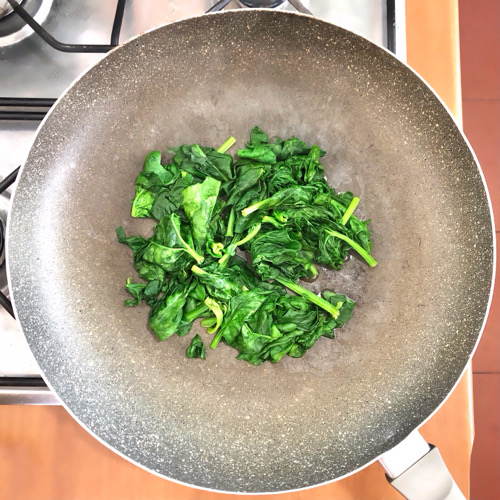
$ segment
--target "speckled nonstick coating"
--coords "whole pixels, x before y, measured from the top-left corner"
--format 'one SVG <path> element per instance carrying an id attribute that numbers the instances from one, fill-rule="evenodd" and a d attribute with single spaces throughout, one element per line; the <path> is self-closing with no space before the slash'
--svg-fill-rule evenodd
<path id="1" fill-rule="evenodd" d="M 199 487 L 236 492 L 270 492 L 314 486 L 353 472 L 392 447 L 428 418 L 452 389 L 469 360 L 481 330 L 488 304 L 493 267 L 493 238 L 490 208 L 481 173 L 469 148 L 447 111 L 428 87 L 414 73 L 387 52 L 356 35 L 322 21 L 290 13 L 261 11 L 232 11 L 180 21 L 151 31 L 115 50 L 82 77 L 61 98 L 41 127 L 19 180 L 9 221 L 8 260 L 11 288 L 20 325 L 48 383 L 79 422 L 110 447 L 140 465 L 165 477 Z M 147 307 L 125 308 L 124 279 L 135 276 L 130 250 L 116 241 L 115 227 L 123 224 L 127 233 L 150 234 L 152 221 L 133 220 L 129 215 L 134 180 L 148 151 L 188 142 L 217 146 L 233 134 L 241 147 L 256 123 L 270 134 L 287 137 L 293 134 L 328 150 L 323 162 L 330 182 L 341 190 L 351 190 L 362 198 L 358 214 L 371 217 L 375 256 L 380 264 L 373 270 L 354 256 L 341 271 L 323 271 L 312 290 L 335 289 L 357 300 L 353 318 L 334 340 L 322 339 L 304 357 L 256 367 L 235 359 L 236 351 L 222 343 L 202 361 L 185 358 L 189 337 L 158 342 L 147 328 Z"/>

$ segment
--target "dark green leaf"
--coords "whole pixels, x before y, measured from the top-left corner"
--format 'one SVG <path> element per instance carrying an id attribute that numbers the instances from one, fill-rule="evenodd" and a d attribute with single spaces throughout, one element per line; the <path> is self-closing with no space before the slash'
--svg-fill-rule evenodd
<path id="1" fill-rule="evenodd" d="M 257 145 L 238 150 L 238 156 L 241 158 L 247 158 L 252 159 L 259 162 L 268 164 L 272 164 L 276 163 L 277 159 L 274 150 L 274 145 L 270 144 L 257 144 Z"/>
<path id="2" fill-rule="evenodd" d="M 216 204 L 221 182 L 208 176 L 202 183 L 189 186 L 182 193 L 183 199 L 182 206 L 190 222 L 194 240 L 197 249 L 200 250 L 204 249 L 214 208 Z"/>
<path id="3" fill-rule="evenodd" d="M 203 148 L 196 144 L 191 145 L 184 145 L 169 149 L 169 152 L 174 154 L 172 160 L 176 166 L 192 175 L 194 179 L 202 181 L 208 176 L 212 177 L 222 182 L 228 181 L 231 177 L 230 165 L 231 159 L 230 155 L 219 153 L 211 148 Z M 209 152 L 208 157 L 205 151 Z"/>
<path id="4" fill-rule="evenodd" d="M 237 172 L 238 175 L 234 183 L 231 188 L 230 195 L 227 201 L 227 205 L 234 205 L 248 190 L 256 185 L 266 170 L 266 166 L 259 163 L 252 164 L 247 164 L 240 167 Z"/>
<path id="5" fill-rule="evenodd" d="M 173 248 L 164 246 L 152 241 L 150 241 L 143 254 L 143 259 L 146 261 L 157 265 L 166 271 L 174 274 L 178 268 L 186 266 L 191 261 L 186 253 L 184 248 Z"/>
<path id="6" fill-rule="evenodd" d="M 128 245 L 133 251 L 134 255 L 140 252 L 144 249 L 148 242 L 141 236 L 134 236 L 126 237 L 123 227 L 120 226 L 116 228 L 116 232 L 119 242 Z"/>
<path id="7" fill-rule="evenodd" d="M 291 206 L 301 207 L 305 206 L 312 201 L 313 197 L 317 194 L 317 190 L 311 186 L 299 186 L 295 187 L 290 187 L 277 192 L 272 196 L 248 207 L 242 211 L 242 216 L 247 216 L 257 210 L 267 210 L 282 207 L 293 207 Z"/>
<path id="8" fill-rule="evenodd" d="M 225 182 L 233 177 L 232 166 L 233 161 L 231 156 L 228 154 L 220 153 L 216 150 L 212 148 L 202 148 L 202 150 L 206 155 L 216 169 L 217 173 L 214 177 L 221 182 Z"/>
<path id="9" fill-rule="evenodd" d="M 302 253 L 302 246 L 300 237 L 296 234 L 286 229 L 274 230 L 274 229 L 259 235 L 250 243 L 250 254 L 252 258 L 252 263 L 260 275 L 265 279 L 275 279 L 277 276 L 282 275 L 295 279 L 306 277 L 316 277 L 317 271 L 311 260 L 304 257 Z"/>
<path id="10" fill-rule="evenodd" d="M 136 185 L 141 185 L 147 188 L 160 185 L 164 186 L 169 184 L 175 180 L 180 174 L 177 168 L 172 165 L 165 167 L 161 165 L 161 153 L 158 151 L 151 151 L 146 157 L 143 170 L 136 180 Z"/>
<path id="11" fill-rule="evenodd" d="M 192 271 L 198 278 L 199 281 L 204 285 L 210 296 L 222 301 L 227 302 L 234 296 L 240 294 L 243 290 L 243 285 L 232 279 L 235 275 L 226 269 L 218 271 L 211 269 L 207 270 L 200 268 L 197 266 L 192 266 Z"/>
<path id="12" fill-rule="evenodd" d="M 147 283 L 132 283 L 128 277 L 124 288 L 135 298 L 125 300 L 125 306 L 135 306 L 139 305 L 143 297 L 143 293 Z"/>
<path id="13" fill-rule="evenodd" d="M 322 294 L 323 298 L 329 302 L 333 305 L 337 305 L 340 301 L 342 304 L 339 310 L 339 315 L 336 319 L 336 327 L 341 327 L 351 318 L 352 314 L 355 304 L 355 302 L 344 295 L 328 291 L 324 291 Z"/>
<path id="14" fill-rule="evenodd" d="M 254 126 L 251 132 L 250 139 L 251 144 L 256 145 L 262 143 L 269 143 L 268 135 L 264 133 L 258 126 Z"/>
<path id="15" fill-rule="evenodd" d="M 148 217 L 149 215 L 155 199 L 155 196 L 153 192 L 141 186 L 136 186 L 136 191 L 134 199 L 132 201 L 131 216 L 137 218 Z"/>
<path id="16" fill-rule="evenodd" d="M 164 216 L 176 212 L 180 208 L 182 201 L 182 193 L 185 188 L 193 184 L 194 180 L 192 175 L 186 172 L 182 172 L 182 175 L 172 184 L 161 189 L 156 196 L 151 211 L 151 215 L 159 221 Z"/>
<path id="17" fill-rule="evenodd" d="M 155 333 L 159 340 L 164 340 L 177 332 L 178 327 L 181 322 L 183 314 L 183 308 L 186 301 L 186 294 L 184 290 L 180 289 L 169 295 L 166 295 L 159 300 L 150 311 L 149 320 L 149 324 L 151 328 Z"/>
<path id="18" fill-rule="evenodd" d="M 224 318 L 223 326 L 219 330 L 212 342 L 210 347 L 215 348 L 220 339 L 224 339 L 229 345 L 233 345 L 246 320 L 255 314 L 268 297 L 270 292 L 257 288 L 251 290 L 245 291 L 231 298 L 228 305 L 228 309 Z"/>
<path id="19" fill-rule="evenodd" d="M 159 266 L 148 262 L 142 259 L 140 259 L 134 262 L 134 267 L 140 277 L 146 280 L 158 280 L 162 282 L 165 280 L 165 270 Z"/>
<path id="20" fill-rule="evenodd" d="M 205 347 L 200 337 L 197 333 L 193 338 L 190 345 L 186 351 L 187 357 L 192 358 L 199 358 L 206 359 L 205 354 Z"/>
<path id="21" fill-rule="evenodd" d="M 350 235 L 353 240 L 357 242 L 366 250 L 370 252 L 373 244 L 371 238 L 371 234 L 367 227 L 370 221 L 361 221 L 352 215 L 347 223 L 347 227 L 351 230 Z"/>
<path id="22" fill-rule="evenodd" d="M 125 300 L 125 305 L 130 306 L 137 306 L 144 299 L 148 305 L 154 305 L 161 290 L 162 280 L 155 279 L 147 283 L 132 283 L 128 277 L 125 288 L 134 298 Z"/>
<path id="23" fill-rule="evenodd" d="M 285 160 L 292 156 L 301 155 L 306 155 L 310 152 L 310 147 L 306 143 L 299 139 L 293 137 L 283 142 L 282 149 L 278 159 Z"/>

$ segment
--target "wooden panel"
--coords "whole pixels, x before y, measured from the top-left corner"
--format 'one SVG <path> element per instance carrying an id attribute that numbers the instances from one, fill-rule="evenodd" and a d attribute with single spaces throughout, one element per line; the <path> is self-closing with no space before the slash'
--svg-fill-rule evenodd
<path id="1" fill-rule="evenodd" d="M 500 373 L 494 374 L 474 374 L 474 391 L 475 409 L 481 417 L 478 423 L 476 436 L 472 455 L 471 476 L 471 498 L 479 500 L 496 499 L 500 498 Z"/>
<path id="2" fill-rule="evenodd" d="M 462 80 L 463 98 L 468 99 L 500 99 L 500 0 L 459 0 L 459 8 L 461 51 L 461 59 L 463 69 Z"/>
<path id="3" fill-rule="evenodd" d="M 457 119 L 461 123 L 461 82 L 459 48 L 458 0 L 406 0 L 408 64 L 414 68 L 430 85 L 440 96 Z"/>

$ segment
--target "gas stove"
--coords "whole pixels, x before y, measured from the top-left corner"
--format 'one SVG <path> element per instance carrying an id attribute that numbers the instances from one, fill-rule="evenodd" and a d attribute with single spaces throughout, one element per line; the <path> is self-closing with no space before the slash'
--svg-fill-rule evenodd
<path id="1" fill-rule="evenodd" d="M 154 0 L 119 0 L 115 3 L 96 0 L 0 0 L 0 152 L 0 300 L 0 404 L 21 404 L 26 403 L 57 404 L 58 400 L 45 385 L 36 362 L 13 316 L 9 295 L 3 252 L 4 229 L 18 168 L 27 156 L 36 130 L 46 113 L 71 82 L 102 58 L 111 48 L 151 28 L 183 18 L 224 9 L 253 8 L 272 8 L 307 13 L 355 32 L 392 51 L 403 61 L 406 56 L 404 0 L 290 0 L 192 0 L 188 2 L 177 0 L 158 2 Z"/>

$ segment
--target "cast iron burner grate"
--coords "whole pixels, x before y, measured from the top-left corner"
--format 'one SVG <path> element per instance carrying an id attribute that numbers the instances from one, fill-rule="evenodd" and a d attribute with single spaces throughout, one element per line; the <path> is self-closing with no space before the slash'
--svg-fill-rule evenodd
<path id="1" fill-rule="evenodd" d="M 126 0 L 118 0 L 111 35 L 111 40 L 109 45 L 96 44 L 92 45 L 80 44 L 70 44 L 61 42 L 57 40 L 48 32 L 34 19 L 33 15 L 39 8 L 43 0 L 25 0 L 20 2 L 15 0 L 6 0 L 12 9 L 7 11 L 4 19 L 0 19 L 0 37 L 6 36 L 2 34 L 2 21 L 8 21 L 8 26 L 15 31 L 21 29 L 26 24 L 32 28 L 34 32 L 55 49 L 64 52 L 73 52 L 100 53 L 107 52 L 119 44 L 119 39 L 125 8 Z M 275 8 L 285 3 L 285 0 L 239 0 L 240 5 L 252 8 Z M 218 0 L 206 13 L 223 10 L 230 2 L 230 0 Z M 305 8 L 299 0 L 289 0 L 289 3 L 302 13 L 312 14 L 309 10 Z"/>
<path id="2" fill-rule="evenodd" d="M 5 221 L 0 219 L 0 236 L 1 272 L 5 273 L 4 253 L 5 235 Z M 4 179 L 0 183 L 0 195 L 2 195 L 13 183 L 17 177 L 18 171 L 19 173 L 19 167 L 16 169 Z M 10 301 L 4 293 L 0 291 L 0 305 L 4 307 L 7 312 L 13 317 L 15 318 L 12 305 Z"/>
<path id="3" fill-rule="evenodd" d="M 126 0 L 118 0 L 111 35 L 111 40 L 109 45 L 96 44 L 92 45 L 82 44 L 70 44 L 61 42 L 57 40 L 41 26 L 25 8 L 17 0 L 7 0 L 13 10 L 9 17 L 15 14 L 26 24 L 32 28 L 35 33 L 39 36 L 47 43 L 55 49 L 64 52 L 76 52 L 99 53 L 103 53 L 107 52 L 119 44 L 119 37 L 121 29 L 125 7 Z"/>

